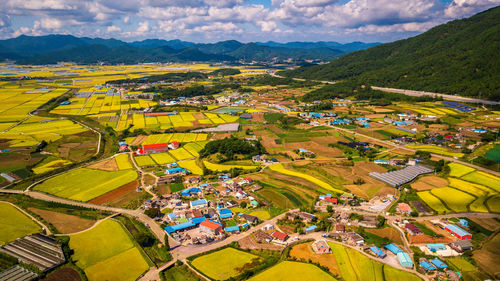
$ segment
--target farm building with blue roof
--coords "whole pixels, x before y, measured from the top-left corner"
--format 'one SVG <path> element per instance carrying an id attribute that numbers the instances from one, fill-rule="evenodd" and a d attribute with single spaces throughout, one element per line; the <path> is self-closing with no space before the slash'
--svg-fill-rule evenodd
<path id="1" fill-rule="evenodd" d="M 394 254 L 399 254 L 397 253 L 403 252 L 401 248 L 400 248 L 396 245 L 393 243 L 386 245 L 385 248 L 390 251 Z"/>
<path id="2" fill-rule="evenodd" d="M 408 268 L 412 268 L 413 266 L 413 262 L 411 259 L 411 258 L 408 253 L 404 252 L 399 252 L 398 254 L 397 252 L 397 257 L 401 266 Z"/>
<path id="3" fill-rule="evenodd" d="M 370 250 L 377 256 L 381 258 L 385 258 L 387 256 L 386 253 L 385 253 L 379 248 L 375 246 L 371 247 L 370 246 Z"/>
<path id="4" fill-rule="evenodd" d="M 200 208 L 207 207 L 208 205 L 208 201 L 205 199 L 200 199 L 198 200 L 190 201 L 190 205 L 191 209 L 196 208 Z"/>
<path id="5" fill-rule="evenodd" d="M 433 265 L 426 261 L 422 261 L 418 263 L 420 264 L 419 265 L 425 269 L 425 270 L 430 271 L 436 270 L 436 266 L 435 268 Z"/>
<path id="6" fill-rule="evenodd" d="M 188 221 L 188 222 L 183 223 L 175 225 L 169 226 L 164 227 L 164 230 L 169 234 L 182 230 L 185 230 L 190 229 L 196 226 L 194 223 Z"/>
<path id="7" fill-rule="evenodd" d="M 437 258 L 435 258 L 429 261 L 438 268 L 443 269 L 449 267 L 446 264 Z"/>
<path id="8" fill-rule="evenodd" d="M 231 226 L 229 227 L 225 227 L 224 230 L 226 233 L 236 232 L 239 232 L 240 228 L 239 230 L 239 226 Z"/>
<path id="9" fill-rule="evenodd" d="M 197 188 L 190 188 L 186 189 L 182 191 L 181 192 L 181 196 L 185 197 L 187 196 L 198 195 L 196 194 L 201 193 L 201 189 Z"/>
<path id="10" fill-rule="evenodd" d="M 429 250 L 433 252 L 435 252 L 439 250 L 446 250 L 446 246 L 444 244 L 440 243 L 430 243 L 426 245 Z"/>

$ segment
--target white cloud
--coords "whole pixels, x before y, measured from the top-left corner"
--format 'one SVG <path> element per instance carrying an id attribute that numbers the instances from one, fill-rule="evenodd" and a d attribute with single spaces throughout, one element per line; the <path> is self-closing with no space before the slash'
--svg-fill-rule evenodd
<path id="1" fill-rule="evenodd" d="M 464 17 L 469 16 L 480 11 L 496 6 L 500 4 L 500 0 L 453 0 L 449 5 L 444 11 L 444 15 L 449 18 L 460 18 Z"/>
<path id="2" fill-rule="evenodd" d="M 121 28 L 113 25 L 112 26 L 108 26 L 106 29 L 106 32 L 109 33 L 114 33 L 121 32 Z"/>

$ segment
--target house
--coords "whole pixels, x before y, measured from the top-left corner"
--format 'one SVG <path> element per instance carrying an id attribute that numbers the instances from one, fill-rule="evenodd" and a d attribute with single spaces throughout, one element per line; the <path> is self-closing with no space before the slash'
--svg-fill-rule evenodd
<path id="1" fill-rule="evenodd" d="M 261 230 L 266 231 L 274 229 L 274 226 L 271 224 L 268 224 L 264 225 L 261 229 Z"/>
<path id="2" fill-rule="evenodd" d="M 407 215 L 411 213 L 412 211 L 411 207 L 406 203 L 398 203 L 397 208 L 397 212 L 401 213 L 402 214 L 407 214 Z"/>
<path id="3" fill-rule="evenodd" d="M 224 208 L 220 208 L 218 209 L 219 217 L 222 219 L 227 219 L 232 218 L 233 214 L 231 210 Z"/>
<path id="4" fill-rule="evenodd" d="M 174 225 L 164 227 L 164 230 L 169 234 L 171 234 L 178 231 L 186 230 L 194 228 L 197 225 L 189 221 L 187 222 L 186 222 Z"/>
<path id="5" fill-rule="evenodd" d="M 343 193 L 340 197 L 341 200 L 345 201 L 355 199 L 355 195 L 345 192 L 347 193 Z"/>
<path id="6" fill-rule="evenodd" d="M 200 231 L 207 233 L 216 234 L 222 233 L 222 226 L 221 224 L 214 221 L 209 220 L 205 220 L 199 224 Z"/>
<path id="7" fill-rule="evenodd" d="M 429 243 L 425 246 L 432 252 L 436 252 L 442 250 L 446 250 L 446 246 L 444 244 L 440 243 Z"/>
<path id="8" fill-rule="evenodd" d="M 335 232 L 338 233 L 344 233 L 345 231 L 345 225 L 341 224 L 337 224 L 335 227 Z"/>
<path id="9" fill-rule="evenodd" d="M 305 229 L 305 232 L 306 234 L 311 233 L 316 231 L 317 227 L 316 225 L 312 225 L 308 227 Z"/>
<path id="10" fill-rule="evenodd" d="M 200 199 L 198 200 L 190 201 L 190 205 L 191 209 L 203 208 L 208 207 L 208 201 L 205 199 Z"/>
<path id="11" fill-rule="evenodd" d="M 408 268 L 412 268 L 413 266 L 413 262 L 411 258 L 408 253 L 404 252 L 400 252 L 396 254 L 399 262 L 401 265 L 402 266 Z"/>
<path id="12" fill-rule="evenodd" d="M 429 261 L 438 268 L 443 269 L 447 268 L 448 266 L 443 262 L 437 258 L 435 258 Z"/>
<path id="13" fill-rule="evenodd" d="M 155 144 L 145 144 L 136 152 L 139 154 L 148 154 L 164 152 L 168 150 L 169 148 L 168 144 L 166 143 L 159 143 Z"/>
<path id="14" fill-rule="evenodd" d="M 445 226 L 445 230 L 449 232 L 456 237 L 463 240 L 466 239 L 472 239 L 472 235 L 461 228 L 457 226 L 452 224 L 449 224 Z"/>
<path id="15" fill-rule="evenodd" d="M 273 238 L 284 242 L 290 237 L 288 235 L 282 232 L 276 231 L 274 231 L 271 235 Z"/>
<path id="16" fill-rule="evenodd" d="M 338 203 L 338 199 L 333 197 L 327 196 L 322 199 L 327 203 L 332 205 L 336 205 Z"/>
<path id="17" fill-rule="evenodd" d="M 357 234 L 354 232 L 347 234 L 347 239 L 348 243 L 355 245 L 356 245 L 360 246 L 364 244 L 364 238 L 358 234 Z"/>
<path id="18" fill-rule="evenodd" d="M 258 217 L 246 214 L 244 214 L 240 217 L 244 219 L 249 223 L 252 224 L 257 223 L 259 219 L 258 218 Z"/>
<path id="19" fill-rule="evenodd" d="M 462 252 L 473 249 L 473 246 L 470 240 L 457 240 L 459 241 L 455 241 L 448 244 L 451 248 L 458 252 Z"/>
<path id="20" fill-rule="evenodd" d="M 179 148 L 179 143 L 176 141 L 174 141 L 169 144 L 168 145 L 168 149 L 173 150 Z"/>
<path id="21" fill-rule="evenodd" d="M 185 197 L 190 196 L 197 196 L 200 192 L 201 194 L 201 189 L 197 188 L 190 188 L 186 189 L 182 191 L 181 192 L 181 196 Z"/>
<path id="22" fill-rule="evenodd" d="M 432 264 L 425 260 L 423 260 L 419 262 L 419 265 L 426 271 L 431 271 L 436 270 L 436 267 L 432 265 Z"/>
<path id="23" fill-rule="evenodd" d="M 259 204 L 258 201 L 254 200 L 252 200 L 248 203 L 253 207 L 258 207 Z"/>
<path id="24" fill-rule="evenodd" d="M 256 231 L 254 235 L 255 238 L 258 243 L 268 242 L 268 243 L 272 241 L 273 239 L 274 238 L 270 235 L 262 231 Z"/>
<path id="25" fill-rule="evenodd" d="M 325 240 L 316 240 L 312 245 L 313 250 L 316 254 L 320 254 L 331 253 L 331 250 L 329 246 Z"/>
<path id="26" fill-rule="evenodd" d="M 291 213 L 288 215 L 294 219 L 297 218 L 299 218 L 305 222 L 308 223 L 312 222 L 316 217 L 312 214 L 304 212 L 299 212 L 295 213 Z"/>
<path id="27" fill-rule="evenodd" d="M 189 174 L 190 172 L 190 171 L 184 168 L 181 168 L 177 167 L 179 168 L 174 168 L 166 169 L 165 172 L 167 175 L 180 174 Z"/>
<path id="28" fill-rule="evenodd" d="M 411 236 L 412 235 L 422 234 L 422 231 L 415 225 L 411 223 L 407 223 L 405 224 L 405 228 Z"/>
<path id="29" fill-rule="evenodd" d="M 396 254 L 400 252 L 403 252 L 401 248 L 400 248 L 396 245 L 394 243 L 390 243 L 392 244 L 389 244 L 383 247 L 390 251 L 394 254 Z"/>
<path id="30" fill-rule="evenodd" d="M 315 155 L 314 152 L 308 150 L 303 148 L 299 148 L 298 150 L 298 154 L 301 155 L 308 157 L 313 157 Z"/>
<path id="31" fill-rule="evenodd" d="M 239 233 L 240 229 L 239 226 L 229 226 L 231 227 L 225 227 L 224 230 L 226 233 Z"/>

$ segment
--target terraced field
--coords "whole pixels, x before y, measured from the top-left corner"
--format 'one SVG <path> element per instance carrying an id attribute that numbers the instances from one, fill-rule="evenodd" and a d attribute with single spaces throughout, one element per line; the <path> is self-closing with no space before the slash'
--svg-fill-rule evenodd
<path id="1" fill-rule="evenodd" d="M 269 168 L 273 171 L 287 175 L 304 179 L 313 183 L 329 191 L 332 191 L 338 193 L 344 193 L 345 191 L 332 187 L 331 185 L 324 182 L 316 178 L 306 174 L 286 169 L 282 164 L 273 164 L 275 165 L 270 165 Z"/>

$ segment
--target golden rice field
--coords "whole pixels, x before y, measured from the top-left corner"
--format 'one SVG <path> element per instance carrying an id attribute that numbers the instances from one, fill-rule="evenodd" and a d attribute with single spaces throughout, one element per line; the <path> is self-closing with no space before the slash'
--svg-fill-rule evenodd
<path id="1" fill-rule="evenodd" d="M 149 144 L 164 143 L 168 143 L 174 141 L 181 143 L 192 142 L 204 142 L 208 139 L 208 134 L 204 133 L 166 133 L 162 134 L 154 134 L 148 135 L 144 140 L 142 136 L 136 137 L 130 137 L 125 139 L 125 142 L 129 144 L 133 143 L 134 145 Z"/>
<path id="2" fill-rule="evenodd" d="M 162 153 L 157 153 L 149 155 L 151 156 L 151 157 L 157 164 L 162 165 L 168 164 L 174 162 L 176 162 L 176 159 L 171 156 L 168 152 L 164 152 Z"/>
<path id="3" fill-rule="evenodd" d="M 406 145 L 405 147 L 412 149 L 423 151 L 427 151 L 428 152 L 447 156 L 454 157 L 459 157 L 457 158 L 463 157 L 464 154 L 460 152 L 454 152 L 449 150 L 449 149 L 432 145 Z"/>
<path id="4" fill-rule="evenodd" d="M 444 206 L 442 202 L 435 196 L 429 191 L 422 191 L 417 193 L 417 194 L 428 206 L 434 210 L 439 214 L 445 213 L 449 212 L 449 209 Z"/>
<path id="5" fill-rule="evenodd" d="M 258 168 L 258 166 L 254 166 L 236 165 L 229 165 L 217 164 L 206 161 L 203 161 L 204 166 L 209 170 L 220 172 L 228 171 L 233 168 L 237 168 L 245 170 L 250 170 Z"/>
<path id="6" fill-rule="evenodd" d="M 155 161 L 148 155 L 145 155 L 141 156 L 135 156 L 134 159 L 138 166 L 142 167 L 147 166 L 152 166 L 156 165 Z"/>
<path id="7" fill-rule="evenodd" d="M 184 160 L 189 159 L 195 157 L 187 151 L 187 150 L 182 147 L 180 147 L 180 148 L 172 150 L 169 151 L 169 152 L 175 159 L 180 160 Z"/>
<path id="8" fill-rule="evenodd" d="M 304 179 L 313 183 L 321 187 L 334 192 L 339 193 L 344 193 L 345 191 L 332 187 L 331 185 L 316 178 L 307 174 L 302 173 L 286 169 L 282 164 L 274 164 L 269 166 L 269 169 L 273 171 L 287 175 Z"/>
<path id="9" fill-rule="evenodd" d="M 45 164 L 32 168 L 33 172 L 36 174 L 41 174 L 64 166 L 72 163 L 72 162 L 68 160 L 58 159 L 60 160 L 55 160 Z"/>
<path id="10" fill-rule="evenodd" d="M 177 162 L 179 166 L 188 170 L 193 174 L 199 175 L 203 175 L 203 169 L 197 165 L 196 160 L 186 160 L 184 161 Z"/>
<path id="11" fill-rule="evenodd" d="M 133 167 L 130 161 L 130 157 L 128 154 L 124 153 L 120 154 L 115 157 L 115 160 L 118 166 L 119 170 L 132 169 Z"/>
<path id="12" fill-rule="evenodd" d="M 459 178 L 460 177 L 464 176 L 464 175 L 469 173 L 475 171 L 475 169 L 468 166 L 463 165 L 458 163 L 451 163 L 447 165 L 450 167 L 450 176 Z"/>
<path id="13" fill-rule="evenodd" d="M 473 202 L 476 198 L 473 196 L 466 193 L 450 187 L 445 187 L 441 188 L 436 188 L 431 190 L 431 193 L 442 200 L 446 205 L 450 209 L 455 212 L 465 212 L 468 210 L 466 206 Z"/>

